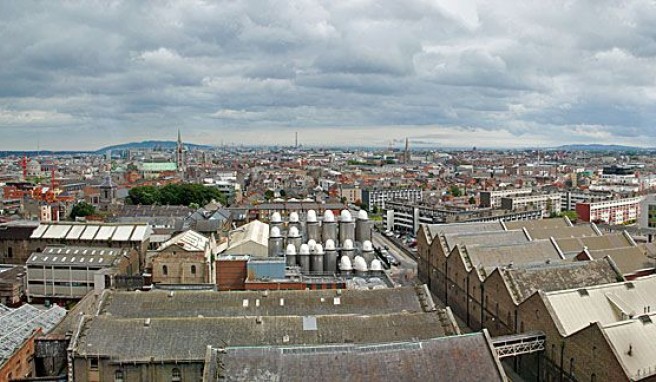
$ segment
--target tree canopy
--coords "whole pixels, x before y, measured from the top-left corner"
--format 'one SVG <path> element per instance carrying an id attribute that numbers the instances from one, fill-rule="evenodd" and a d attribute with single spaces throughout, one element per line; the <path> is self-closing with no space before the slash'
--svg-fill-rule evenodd
<path id="1" fill-rule="evenodd" d="M 152 204 L 167 205 L 183 205 L 188 206 L 192 204 L 200 205 L 204 205 L 214 200 L 218 201 L 223 204 L 226 204 L 226 196 L 214 187 L 209 187 L 198 184 L 170 184 L 162 187 L 148 186 L 133 187 L 129 192 L 128 200 L 131 204 L 154 205 Z"/>
<path id="2" fill-rule="evenodd" d="M 93 215 L 96 213 L 95 207 L 92 205 L 88 203 L 84 202 L 81 202 L 75 205 L 74 205 L 71 211 L 70 215 L 72 219 L 74 219 L 78 217 L 84 217 L 88 216 Z"/>

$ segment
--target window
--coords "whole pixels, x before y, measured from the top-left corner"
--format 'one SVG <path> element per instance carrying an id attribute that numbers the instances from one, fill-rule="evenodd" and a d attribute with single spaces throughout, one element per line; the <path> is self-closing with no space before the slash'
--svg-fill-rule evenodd
<path id="1" fill-rule="evenodd" d="M 173 368 L 172 371 L 172 382 L 180 382 L 181 380 L 181 374 L 179 369 L 177 368 Z"/>
<path id="2" fill-rule="evenodd" d="M 191 272 L 194 276 L 196 273 L 196 265 L 191 265 Z"/>
<path id="3" fill-rule="evenodd" d="M 163 275 L 166 275 L 164 276 L 168 275 L 168 267 L 165 265 L 162 266 L 162 271 Z"/>
<path id="4" fill-rule="evenodd" d="M 91 359 L 90 362 L 90 370 L 98 370 L 98 359 Z"/>
<path id="5" fill-rule="evenodd" d="M 12 247 L 8 247 L 7 249 L 8 253 L 7 251 L 7 256 L 8 258 L 12 258 L 13 256 L 13 249 Z"/>
<path id="6" fill-rule="evenodd" d="M 116 370 L 115 373 L 114 381 L 117 382 L 124 382 L 124 374 L 122 370 Z"/>

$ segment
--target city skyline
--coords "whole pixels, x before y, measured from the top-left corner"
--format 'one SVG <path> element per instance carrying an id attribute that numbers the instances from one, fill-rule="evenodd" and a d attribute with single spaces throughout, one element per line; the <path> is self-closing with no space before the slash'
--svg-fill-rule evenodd
<path id="1" fill-rule="evenodd" d="M 656 45 L 651 27 L 656 19 L 656 5 L 647 1 L 632 1 L 620 5 L 591 2 L 526 3 L 519 5 L 502 2 L 437 1 L 324 3 L 316 1 L 251 4 L 247 2 L 194 2 L 172 1 L 165 4 L 110 2 L 85 3 L 3 2 L 0 6 L 3 39 L 0 98 L 0 150 L 94 150 L 107 145 L 144 140 L 173 140 L 179 127 L 186 142 L 219 146 L 223 141 L 253 145 L 293 145 L 295 131 L 304 146 L 351 145 L 387 146 L 408 136 L 413 144 L 440 147 L 542 147 L 587 143 L 651 146 L 656 130 L 650 123 L 654 118 L 653 102 L 656 97 Z"/>

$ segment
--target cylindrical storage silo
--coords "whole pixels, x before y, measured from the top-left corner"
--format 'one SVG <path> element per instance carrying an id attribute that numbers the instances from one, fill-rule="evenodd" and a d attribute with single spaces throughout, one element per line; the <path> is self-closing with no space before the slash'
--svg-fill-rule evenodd
<path id="1" fill-rule="evenodd" d="M 341 243 L 345 243 L 346 239 L 347 240 L 355 241 L 355 225 L 353 221 L 352 216 L 348 210 L 342 210 L 340 214 L 339 231 L 339 238 Z"/>
<path id="2" fill-rule="evenodd" d="M 355 249 L 352 240 L 348 239 L 347 238 L 343 244 L 342 243 L 341 254 L 343 256 L 347 256 L 351 261 L 352 262 L 355 256 Z"/>
<path id="3" fill-rule="evenodd" d="M 351 259 L 346 256 L 341 256 L 339 265 L 340 273 L 344 276 L 348 276 L 351 274 L 352 270 L 352 264 Z"/>
<path id="4" fill-rule="evenodd" d="M 370 272 L 371 276 L 378 276 L 382 275 L 384 271 L 382 265 L 381 261 L 377 259 L 375 259 L 371 261 L 370 266 Z"/>
<path id="5" fill-rule="evenodd" d="M 366 276 L 368 272 L 367 262 L 365 260 L 362 256 L 356 256 L 353 262 L 353 268 L 355 272 L 356 276 Z"/>
<path id="6" fill-rule="evenodd" d="M 313 210 L 308 210 L 306 218 L 306 228 L 308 241 L 313 240 L 316 242 L 322 242 L 321 234 L 322 236 L 321 227 L 317 219 L 316 212 Z"/>
<path id="7" fill-rule="evenodd" d="M 283 248 L 284 240 L 278 227 L 274 227 L 270 229 L 270 234 L 268 242 L 268 257 L 277 257 L 283 255 Z"/>
<path id="8" fill-rule="evenodd" d="M 297 251 L 298 252 L 302 243 L 302 238 L 299 231 L 297 227 L 291 227 L 288 232 L 287 239 L 287 245 L 291 244 L 294 245 Z"/>
<path id="9" fill-rule="evenodd" d="M 301 231 L 302 233 L 302 226 L 297 212 L 291 212 L 289 215 L 289 221 L 288 228 L 290 231 L 292 227 L 296 227 L 300 233 Z"/>
<path id="10" fill-rule="evenodd" d="M 324 270 L 327 272 L 337 272 L 337 264 L 338 254 L 333 240 L 330 239 L 325 242 L 324 255 Z"/>
<path id="11" fill-rule="evenodd" d="M 337 224 L 335 218 L 331 210 L 326 210 L 324 214 L 322 225 L 322 242 L 326 242 L 329 240 L 337 241 Z"/>
<path id="12" fill-rule="evenodd" d="M 311 251 L 311 271 L 320 273 L 324 271 L 324 252 L 323 248 L 321 244 L 316 244 L 313 251 Z"/>
<path id="13" fill-rule="evenodd" d="M 289 267 L 296 266 L 297 259 L 296 251 L 296 247 L 292 244 L 288 244 L 286 250 L 285 254 L 286 258 L 286 265 Z"/>
<path id="14" fill-rule="evenodd" d="M 275 227 L 277 227 L 281 232 L 282 230 L 282 221 L 280 213 L 276 212 L 271 213 L 270 222 L 270 227 L 271 229 Z"/>
<path id="15" fill-rule="evenodd" d="M 309 246 L 306 244 L 302 244 L 300 247 L 299 254 L 298 252 L 297 259 L 298 263 L 300 266 L 303 274 L 305 274 L 309 273 L 310 269 L 310 253 Z"/>
<path id="16" fill-rule="evenodd" d="M 362 247 L 362 256 L 366 262 L 368 264 L 369 264 L 375 259 L 375 255 L 372 243 L 368 240 L 367 240 L 363 242 Z"/>
<path id="17" fill-rule="evenodd" d="M 362 243 L 366 241 L 371 241 L 371 225 L 368 216 L 367 212 L 363 210 L 358 211 L 358 216 L 356 220 L 355 235 L 355 241 Z"/>

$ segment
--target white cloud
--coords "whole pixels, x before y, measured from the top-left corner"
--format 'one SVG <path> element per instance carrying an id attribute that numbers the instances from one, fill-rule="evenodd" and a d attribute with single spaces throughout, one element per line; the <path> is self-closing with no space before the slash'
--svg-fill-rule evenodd
<path id="1" fill-rule="evenodd" d="M 30 135 L 30 126 L 50 126 L 43 139 L 65 149 L 170 135 L 179 127 L 189 136 L 207 141 L 236 140 L 265 143 L 273 141 L 268 131 L 305 131 L 319 143 L 387 144 L 379 137 L 393 132 L 401 136 L 425 136 L 427 131 L 441 131 L 439 141 L 483 145 L 550 144 L 556 136 L 559 142 L 619 142 L 642 145 L 656 137 L 653 121 L 656 117 L 656 42 L 653 31 L 656 20 L 656 4 L 649 0 L 610 3 L 591 0 L 542 2 L 416 0 L 300 1 L 267 0 L 263 2 L 174 0 L 166 3 L 128 2 L 43 3 L 38 1 L 0 2 L 2 33 L 0 77 L 0 126 L 14 129 L 1 142 L 0 149 L 14 148 Z M 59 126 L 72 134 L 59 134 L 52 126 Z M 99 137 L 98 129 L 113 133 Z"/>

